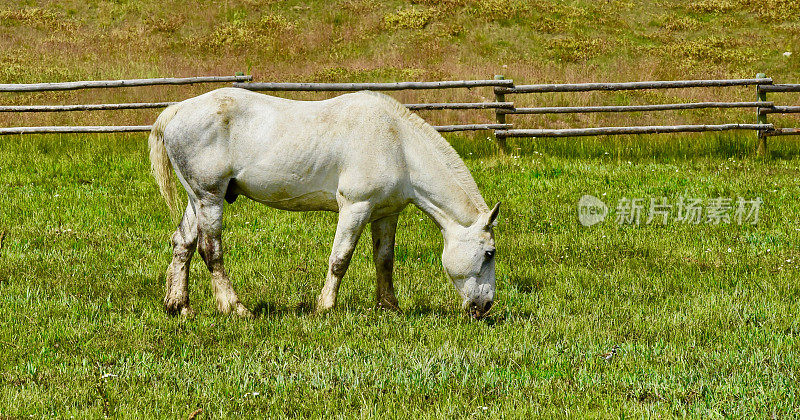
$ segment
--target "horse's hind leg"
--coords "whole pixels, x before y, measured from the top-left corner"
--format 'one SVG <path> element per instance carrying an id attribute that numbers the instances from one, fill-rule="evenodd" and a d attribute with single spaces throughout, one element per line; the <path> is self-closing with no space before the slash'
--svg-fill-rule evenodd
<path id="1" fill-rule="evenodd" d="M 376 303 L 378 307 L 396 311 L 400 311 L 397 299 L 395 295 L 392 279 L 392 275 L 394 260 L 394 251 L 396 231 L 398 219 L 398 215 L 392 215 L 372 222 L 371 226 L 373 246 L 373 259 L 376 269 L 377 278 L 376 285 Z"/>
<path id="2" fill-rule="evenodd" d="M 252 316 L 251 312 L 242 305 L 230 282 L 224 266 L 221 239 L 223 205 L 222 196 L 208 195 L 199 199 L 197 207 L 198 227 L 198 250 L 211 273 L 212 281 L 212 287 L 217 303 L 218 310 L 223 313 L 235 312 L 239 316 L 247 317 Z"/>
<path id="3" fill-rule="evenodd" d="M 193 311 L 189 305 L 188 284 L 188 277 L 191 260 L 197 246 L 197 221 L 193 207 L 190 202 L 177 229 L 173 234 L 171 240 L 173 247 L 173 259 L 166 272 L 166 294 L 164 300 L 165 311 L 173 315 L 180 314 L 184 316 L 192 315 Z"/>

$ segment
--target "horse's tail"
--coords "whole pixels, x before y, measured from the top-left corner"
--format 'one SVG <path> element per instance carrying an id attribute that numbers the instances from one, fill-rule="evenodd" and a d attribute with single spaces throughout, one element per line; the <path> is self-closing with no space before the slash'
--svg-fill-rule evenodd
<path id="1" fill-rule="evenodd" d="M 179 211 L 178 193 L 174 179 L 172 175 L 172 165 L 168 157 L 163 137 L 166 126 L 179 110 L 179 106 L 176 104 L 168 107 L 161 113 L 155 122 L 149 136 L 150 159 L 152 172 L 162 196 L 166 202 L 172 217 L 177 221 L 180 216 Z"/>

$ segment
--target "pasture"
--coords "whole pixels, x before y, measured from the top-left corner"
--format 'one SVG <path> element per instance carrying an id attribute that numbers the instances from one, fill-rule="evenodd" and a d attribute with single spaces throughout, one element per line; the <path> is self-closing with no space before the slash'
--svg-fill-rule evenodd
<path id="1" fill-rule="evenodd" d="M 243 199 L 226 207 L 224 241 L 227 268 L 243 302 L 258 315 L 252 321 L 216 315 L 207 270 L 196 255 L 190 276 L 191 302 L 198 315 L 191 319 L 171 318 L 162 311 L 164 272 L 171 256 L 168 238 L 174 227 L 149 171 L 145 135 L 131 135 L 44 135 L 4 138 L 0 145 L 0 392 L 0 417 L 185 417 L 202 408 L 201 417 L 357 417 L 472 418 L 584 416 L 794 417 L 800 415 L 800 320 L 800 269 L 800 174 L 797 144 L 780 138 L 770 143 L 771 159 L 753 158 L 753 136 L 737 134 L 509 141 L 513 154 L 497 155 L 494 144 L 483 136 L 447 136 L 467 164 L 487 202 L 503 201 L 497 234 L 497 299 L 490 316 L 479 322 L 464 317 L 458 307 L 459 299 L 440 266 L 441 238 L 433 223 L 414 207 L 401 214 L 396 250 L 395 285 L 403 314 L 374 310 L 374 271 L 368 233 L 363 235 L 342 286 L 337 309 L 321 317 L 311 312 L 323 282 L 335 226 L 335 214 L 279 212 Z M 620 197 L 762 197 L 759 224 L 619 226 L 611 219 L 587 229 L 577 222 L 576 203 L 584 193 L 601 197 L 612 209 Z M 622 351 L 609 363 L 595 356 L 618 344 Z"/>

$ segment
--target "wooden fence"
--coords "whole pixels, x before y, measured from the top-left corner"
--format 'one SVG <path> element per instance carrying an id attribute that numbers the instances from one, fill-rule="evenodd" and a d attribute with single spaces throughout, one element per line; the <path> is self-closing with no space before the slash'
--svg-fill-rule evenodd
<path id="1" fill-rule="evenodd" d="M 707 125 L 636 126 L 628 127 L 604 127 L 557 129 L 518 129 L 496 130 L 495 134 L 502 148 L 507 137 L 561 137 L 636 134 L 719 131 L 730 130 L 754 130 L 758 133 L 757 150 L 758 155 L 766 154 L 766 137 L 778 135 L 800 135 L 800 129 L 792 128 L 776 128 L 767 122 L 766 115 L 770 113 L 800 113 L 800 107 L 786 106 L 776 106 L 766 98 L 766 92 L 800 92 L 800 84 L 787 84 L 777 85 L 763 74 L 759 74 L 753 79 L 692 80 L 672 81 L 652 81 L 616 83 L 540 84 L 495 88 L 496 100 L 505 102 L 507 94 L 520 94 L 554 92 L 614 91 L 656 89 L 670 89 L 710 87 L 756 86 L 757 102 L 706 102 L 621 106 L 586 106 L 498 109 L 495 114 L 498 122 L 506 123 L 506 115 L 521 114 L 550 114 L 612 112 L 632 112 L 719 108 L 756 108 L 756 124 L 738 123 Z M 503 76 L 495 76 L 501 80 Z"/>
<path id="2" fill-rule="evenodd" d="M 767 122 L 767 114 L 800 113 L 800 106 L 778 106 L 767 100 L 767 92 L 800 92 L 800 84 L 774 84 L 772 79 L 760 74 L 753 79 L 654 81 L 615 83 L 542 84 L 518 85 L 500 75 L 491 80 L 378 83 L 264 83 L 252 82 L 252 77 L 239 74 L 235 76 L 221 76 L 120 80 L 25 84 L 0 84 L 0 92 L 36 92 L 99 88 L 116 88 L 136 86 L 172 85 L 203 83 L 233 83 L 233 86 L 255 91 L 310 91 L 317 92 L 374 90 L 387 91 L 493 87 L 495 102 L 459 103 L 430 103 L 404 104 L 410 110 L 445 110 L 488 109 L 494 111 L 496 123 L 434 126 L 440 132 L 479 130 L 493 130 L 500 147 L 505 150 L 506 137 L 559 137 L 716 131 L 731 130 L 754 130 L 758 134 L 757 153 L 766 153 L 766 139 L 771 136 L 784 135 L 800 135 L 799 128 L 777 128 Z M 701 109 L 709 108 L 754 108 L 756 112 L 756 123 L 737 123 L 693 125 L 676 125 L 550 129 L 515 129 L 507 121 L 507 116 L 525 114 L 616 113 Z M 621 91 L 628 90 L 697 88 L 702 87 L 730 87 L 734 86 L 756 86 L 757 100 L 750 102 L 706 102 L 613 106 L 585 106 L 515 107 L 514 102 L 507 100 L 506 95 L 514 95 L 553 92 Z M 0 106 L 0 112 L 58 112 L 163 108 L 176 102 L 57 105 Z M 57 126 L 0 128 L 0 134 L 149 132 L 151 125 L 139 126 Z"/>
<path id="3" fill-rule="evenodd" d="M 233 86 L 258 91 L 346 91 L 375 90 L 380 91 L 488 87 L 513 87 L 513 81 L 483 80 L 424 82 L 374 83 L 251 83 L 252 76 L 236 75 L 238 76 L 221 76 L 95 81 L 88 81 L 56 83 L 20 84 L 0 84 L 0 92 L 31 92 L 54 91 L 99 88 L 116 88 L 138 86 L 169 85 L 208 83 L 233 82 Z M 154 102 L 146 103 L 91 104 L 63 105 L 32 105 L 0 106 L 0 112 L 57 112 L 164 108 L 176 102 Z M 58 126 L 14 127 L 0 128 L 0 135 L 21 134 L 145 132 L 150 131 L 151 125 L 140 126 Z M 410 110 L 428 110 L 499 109 L 514 110 L 514 104 L 509 102 L 483 102 L 481 103 L 434 103 L 404 104 Z M 512 128 L 511 124 L 468 124 L 433 126 L 440 132 L 495 130 Z"/>

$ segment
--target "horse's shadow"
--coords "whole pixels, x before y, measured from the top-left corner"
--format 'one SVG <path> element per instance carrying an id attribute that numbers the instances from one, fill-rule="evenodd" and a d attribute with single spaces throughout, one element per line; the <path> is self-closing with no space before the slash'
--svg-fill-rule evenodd
<path id="1" fill-rule="evenodd" d="M 313 305 L 303 302 L 294 306 L 278 305 L 273 302 L 263 301 L 259 301 L 255 306 L 252 312 L 256 318 L 281 317 L 288 315 L 293 315 L 297 316 L 304 315 L 309 315 L 313 313 L 314 309 Z"/>
<path id="2" fill-rule="evenodd" d="M 448 318 L 453 317 L 460 318 L 465 322 L 479 322 L 489 326 L 501 325 L 507 321 L 507 316 L 503 312 L 495 313 L 490 312 L 486 317 L 479 320 L 473 319 L 465 314 L 451 308 L 421 304 L 417 304 L 397 314 L 399 316 L 408 319 L 435 317 L 433 318 Z M 314 314 L 314 308 L 313 303 L 303 302 L 294 306 L 280 305 L 273 302 L 264 301 L 260 301 L 254 306 L 253 313 L 256 318 L 278 318 L 286 316 L 309 316 Z M 532 312 L 525 311 L 521 313 L 514 312 L 514 318 L 529 319 L 534 315 Z M 356 309 L 347 309 L 342 307 L 335 310 L 338 311 L 359 311 Z"/>
<path id="3" fill-rule="evenodd" d="M 425 304 L 421 304 L 417 303 L 412 307 L 402 313 L 404 315 L 407 317 L 423 317 L 438 316 L 443 317 L 452 315 L 453 311 L 444 307 L 438 306 L 433 306 Z"/>
<path id="4" fill-rule="evenodd" d="M 314 303 L 302 302 L 294 306 L 282 305 L 267 301 L 260 301 L 255 304 L 252 312 L 256 318 L 269 317 L 280 317 L 288 315 L 301 316 L 305 316 L 314 314 Z M 453 311 L 443 307 L 436 307 L 424 305 L 416 305 L 397 314 L 407 318 L 414 318 L 434 316 L 443 317 L 452 316 Z M 337 307 L 335 311 L 349 311 L 354 312 L 359 310 L 357 309 L 343 307 Z"/>

